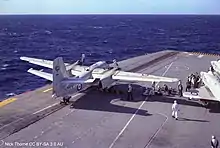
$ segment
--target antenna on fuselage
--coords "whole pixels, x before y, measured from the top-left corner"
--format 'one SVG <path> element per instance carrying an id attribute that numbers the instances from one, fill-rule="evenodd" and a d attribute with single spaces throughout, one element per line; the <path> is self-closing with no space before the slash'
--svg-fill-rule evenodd
<path id="1" fill-rule="evenodd" d="M 119 68 L 119 66 L 115 58 L 113 61 L 113 63 L 115 68 Z"/>
<path id="2" fill-rule="evenodd" d="M 85 54 L 83 54 L 81 55 L 81 59 L 80 62 L 82 66 L 85 60 Z"/>

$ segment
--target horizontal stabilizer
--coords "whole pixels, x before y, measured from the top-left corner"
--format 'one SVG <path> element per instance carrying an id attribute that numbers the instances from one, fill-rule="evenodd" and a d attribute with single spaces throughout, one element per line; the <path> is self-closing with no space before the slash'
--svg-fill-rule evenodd
<path id="1" fill-rule="evenodd" d="M 38 71 L 40 70 L 35 70 L 32 68 L 31 68 L 27 71 L 30 73 L 40 77 L 48 80 L 53 81 L 53 77 L 52 74 L 45 72 L 41 71 L 43 70 Z"/>
<path id="2" fill-rule="evenodd" d="M 116 72 L 113 76 L 112 74 L 112 78 L 116 80 L 127 81 L 137 81 L 150 82 L 148 81 L 153 82 L 153 81 L 156 82 L 176 82 L 180 79 L 174 78 L 165 77 L 150 75 L 138 73 L 127 72 L 121 71 Z"/>

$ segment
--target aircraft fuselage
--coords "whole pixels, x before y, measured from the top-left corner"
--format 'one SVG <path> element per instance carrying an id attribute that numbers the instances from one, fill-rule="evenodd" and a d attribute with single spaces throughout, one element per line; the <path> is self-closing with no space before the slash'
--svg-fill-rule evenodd
<path id="1" fill-rule="evenodd" d="M 211 72 L 205 73 L 207 72 L 202 72 L 200 73 L 203 81 L 206 87 L 207 86 L 209 88 L 215 98 L 217 98 L 220 102 L 220 79 L 216 76 L 214 76 Z"/>

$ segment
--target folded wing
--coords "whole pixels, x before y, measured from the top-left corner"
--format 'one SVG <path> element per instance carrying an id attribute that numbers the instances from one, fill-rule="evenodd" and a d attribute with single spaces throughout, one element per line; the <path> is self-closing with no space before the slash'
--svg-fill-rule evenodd
<path id="1" fill-rule="evenodd" d="M 38 70 L 36 70 L 32 68 L 27 71 L 32 74 L 48 80 L 51 81 L 53 81 L 53 75 L 50 73 L 45 72 Z M 86 79 L 86 80 L 73 77 L 69 78 L 68 78 L 62 81 L 64 83 L 73 83 L 77 84 L 86 83 L 84 84 L 88 83 L 92 83 L 97 79 Z"/>
<path id="2" fill-rule="evenodd" d="M 115 80 L 128 81 L 137 81 L 150 82 L 154 81 L 155 82 L 177 82 L 178 80 L 177 78 L 173 78 L 158 76 L 151 75 L 138 73 L 129 72 L 121 71 L 117 71 L 113 76 L 112 74 L 112 78 Z"/>
<path id="3" fill-rule="evenodd" d="M 41 66 L 48 68 L 53 69 L 53 61 L 41 59 L 26 57 L 20 57 L 21 60 L 26 61 L 33 64 Z M 66 63 L 65 63 L 66 66 L 70 64 Z"/>

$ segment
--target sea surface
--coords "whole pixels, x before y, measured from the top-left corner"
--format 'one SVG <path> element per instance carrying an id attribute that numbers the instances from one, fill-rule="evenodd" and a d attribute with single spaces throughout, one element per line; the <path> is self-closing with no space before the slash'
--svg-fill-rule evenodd
<path id="1" fill-rule="evenodd" d="M 26 15 L 8 16 L 1 15 L 0 18 L 0 99 L 4 99 L 14 95 L 35 89 L 46 84 L 46 80 L 25 72 L 30 68 L 42 69 L 42 67 L 36 66 L 19 60 L 19 56 L 26 56 L 53 60 L 55 57 L 62 56 L 65 62 L 74 62 L 79 59 L 81 53 L 86 53 L 86 63 L 90 64 L 96 61 L 101 60 L 111 61 L 114 59 L 121 60 L 140 55 L 168 49 L 184 51 L 197 51 L 213 53 L 220 53 L 220 16 L 207 16 L 161 15 L 54 15 L 48 16 Z"/>

